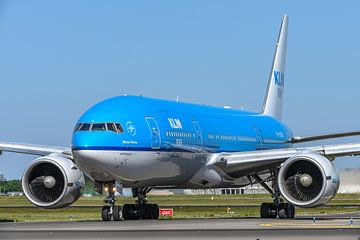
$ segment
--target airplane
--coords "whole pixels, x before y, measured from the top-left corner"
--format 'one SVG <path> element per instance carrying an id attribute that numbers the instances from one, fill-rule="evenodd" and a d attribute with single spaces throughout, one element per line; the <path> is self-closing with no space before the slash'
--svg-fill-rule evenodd
<path id="1" fill-rule="evenodd" d="M 296 147 L 297 143 L 326 139 L 360 135 L 360 132 L 350 132 L 298 137 L 293 135 L 292 130 L 281 121 L 284 90 L 288 24 L 288 15 L 283 15 L 262 110 L 258 112 L 241 111 L 227 107 L 217 107 L 149 98 L 141 96 L 118 96 L 101 101 L 86 111 L 77 122 L 73 131 L 71 148 L 6 142 L 0 142 L 0 152 L 13 152 L 40 156 L 30 163 L 22 175 L 22 187 L 25 195 L 30 202 L 39 207 L 52 209 L 69 206 L 77 200 L 84 185 L 84 174 L 94 181 L 94 189 L 100 193 L 106 192 L 105 206 L 101 208 L 101 217 L 103 221 L 137 219 L 157 219 L 159 215 L 159 205 L 147 203 L 147 195 L 151 189 L 198 189 L 243 187 L 252 184 L 261 184 L 271 195 L 274 202 L 261 204 L 260 213 L 261 218 L 295 218 L 295 207 L 307 208 L 320 206 L 329 202 L 338 191 L 340 179 L 333 163 L 336 157 L 360 155 L 360 143 L 353 143 L 304 147 Z M 136 200 L 134 204 L 116 205 L 115 192 L 122 187 L 131 188 L 133 196 Z"/>

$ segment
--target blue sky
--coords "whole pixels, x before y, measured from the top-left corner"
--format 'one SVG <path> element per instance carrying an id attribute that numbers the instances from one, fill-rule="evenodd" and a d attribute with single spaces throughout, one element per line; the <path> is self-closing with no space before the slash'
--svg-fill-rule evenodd
<path id="1" fill-rule="evenodd" d="M 281 18 L 284 13 L 290 15 L 284 112 L 284 120 L 297 135 L 343 131 L 360 130 L 359 96 L 360 80 L 359 66 L 360 52 L 360 30 L 359 1 L 304 1 L 298 2 L 286 1 L 163 1 L 0 1 L 0 76 L 1 80 L 0 103 L 0 140 L 52 145 L 69 146 L 74 124 L 84 111 L 100 100 L 116 95 L 131 94 L 176 100 L 177 95 L 179 100 L 221 106 L 225 105 L 259 112 L 263 100 Z M 0 172 L 10 179 L 19 178 L 26 166 L 34 157 L 5 153 L 0 158 Z M 360 158 L 338 158 L 336 164 L 339 168 L 360 167 Z M 360 141 L 359 137 L 342 140 L 322 142 L 312 144 Z"/>

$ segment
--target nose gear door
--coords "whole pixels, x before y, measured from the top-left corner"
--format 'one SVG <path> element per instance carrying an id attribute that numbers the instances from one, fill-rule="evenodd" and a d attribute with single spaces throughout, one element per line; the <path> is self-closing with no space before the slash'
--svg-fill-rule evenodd
<path id="1" fill-rule="evenodd" d="M 146 117 L 145 119 L 148 125 L 150 131 L 151 137 L 151 148 L 154 149 L 159 149 L 161 144 L 161 140 L 160 133 L 158 125 L 156 121 L 153 117 Z"/>

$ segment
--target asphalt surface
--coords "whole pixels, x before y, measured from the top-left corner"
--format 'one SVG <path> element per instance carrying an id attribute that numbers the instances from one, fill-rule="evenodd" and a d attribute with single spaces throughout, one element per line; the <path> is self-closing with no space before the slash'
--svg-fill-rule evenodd
<path id="1" fill-rule="evenodd" d="M 171 208 L 176 209 L 183 208 L 181 209 L 190 208 L 224 208 L 228 207 L 235 208 L 250 208 L 259 207 L 262 205 L 256 204 L 231 204 L 227 205 L 161 205 L 158 207 L 163 208 Z M 325 205 L 317 208 L 331 208 L 335 207 L 348 208 L 359 208 L 360 210 L 360 204 L 333 204 L 329 205 Z M 101 205 L 92 205 L 80 206 L 77 205 L 73 206 L 68 206 L 67 208 L 81 209 L 94 208 L 100 208 L 103 206 Z M 0 206 L 0 209 L 5 209 L 10 208 L 8 209 L 31 208 L 38 208 L 37 206 L 31 205 L 32 206 L 27 205 L 25 206 Z"/>
<path id="2" fill-rule="evenodd" d="M 319 240 L 324 239 L 360 239 L 360 219 L 353 219 L 353 224 L 350 226 L 350 219 L 345 218 L 341 219 L 323 218 L 316 219 L 314 224 L 313 218 L 305 218 L 289 220 L 276 219 L 242 218 L 240 219 L 202 219 L 180 220 L 146 220 L 114 222 L 50 222 L 28 223 L 0 223 L 0 239 L 95 239 L 241 239 L 264 240 L 295 239 L 315 239 Z"/>

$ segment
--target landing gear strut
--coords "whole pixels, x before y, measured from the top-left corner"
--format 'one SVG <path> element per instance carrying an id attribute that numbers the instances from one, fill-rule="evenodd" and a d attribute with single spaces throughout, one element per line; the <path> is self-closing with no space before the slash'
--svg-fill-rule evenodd
<path id="1" fill-rule="evenodd" d="M 115 182 L 104 182 L 106 183 L 95 182 L 95 190 L 100 193 L 104 192 L 103 191 L 103 185 L 105 191 L 109 194 L 104 201 L 108 205 L 102 207 L 101 215 L 103 221 L 110 221 L 112 218 L 114 221 L 127 220 L 150 219 L 159 219 L 159 208 L 157 204 L 147 204 L 146 194 L 150 192 L 151 188 L 133 188 L 133 197 L 136 197 L 137 199 L 135 204 L 126 204 L 122 206 L 116 206 L 116 202 L 115 195 L 116 189 Z"/>
<path id="2" fill-rule="evenodd" d="M 277 179 L 278 169 L 276 169 L 271 172 L 271 178 L 273 191 L 265 182 L 265 181 L 261 179 L 258 175 L 254 175 L 253 178 L 265 188 L 272 195 L 273 199 L 273 203 L 263 203 L 261 204 L 260 213 L 261 218 L 276 218 L 277 216 L 280 218 L 294 218 L 295 216 L 295 207 L 292 205 L 288 203 L 284 203 L 279 190 L 278 185 Z"/>

